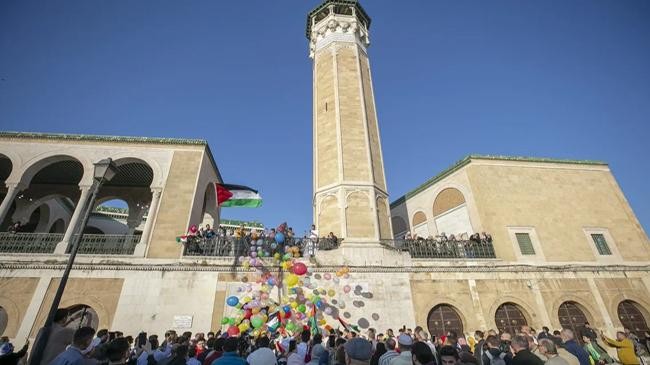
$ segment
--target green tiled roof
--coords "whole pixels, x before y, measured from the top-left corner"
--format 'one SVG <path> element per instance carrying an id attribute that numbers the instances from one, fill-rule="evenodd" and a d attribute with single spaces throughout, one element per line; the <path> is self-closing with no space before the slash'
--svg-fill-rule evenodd
<path id="1" fill-rule="evenodd" d="M 72 134 L 47 133 L 27 132 L 22 132 L 0 131 L 0 138 L 35 139 L 67 140 L 72 141 L 84 141 L 107 142 L 130 143 L 170 144 L 173 145 L 207 145 L 207 141 L 202 139 L 167 138 L 153 137 L 114 136 L 100 135 Z"/>
<path id="2" fill-rule="evenodd" d="M 499 156 L 472 154 L 459 161 L 450 167 L 444 170 L 437 175 L 431 178 L 424 183 L 394 201 L 390 204 L 391 208 L 403 203 L 409 198 L 419 193 L 468 164 L 473 160 L 490 160 L 513 161 L 545 163 L 568 164 L 597 165 L 607 165 L 607 163 L 602 161 L 586 160 L 561 159 L 529 157 L 509 156 Z"/>

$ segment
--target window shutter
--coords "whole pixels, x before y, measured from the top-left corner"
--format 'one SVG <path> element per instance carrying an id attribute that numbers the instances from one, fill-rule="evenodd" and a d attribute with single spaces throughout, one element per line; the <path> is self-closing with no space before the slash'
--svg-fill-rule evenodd
<path id="1" fill-rule="evenodd" d="M 600 255 L 611 255 L 611 251 L 609 247 L 603 234 L 591 234 L 593 240 Z"/>
<path id="2" fill-rule="evenodd" d="M 535 251 L 533 247 L 532 242 L 528 233 L 515 233 L 518 244 L 522 255 L 535 255 Z"/>

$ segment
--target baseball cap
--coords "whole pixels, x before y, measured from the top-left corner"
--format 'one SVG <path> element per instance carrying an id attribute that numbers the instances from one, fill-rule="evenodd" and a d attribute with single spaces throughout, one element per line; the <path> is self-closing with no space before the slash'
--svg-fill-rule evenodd
<path id="1" fill-rule="evenodd" d="M 360 360 L 369 360 L 372 355 L 372 344 L 368 341 L 364 339 L 359 337 L 355 337 L 345 343 L 344 346 L 345 351 L 351 359 Z"/>
<path id="2" fill-rule="evenodd" d="M 413 340 L 412 337 L 406 334 L 402 334 L 398 336 L 398 341 L 399 345 L 410 346 L 414 345 L 413 344 Z"/>

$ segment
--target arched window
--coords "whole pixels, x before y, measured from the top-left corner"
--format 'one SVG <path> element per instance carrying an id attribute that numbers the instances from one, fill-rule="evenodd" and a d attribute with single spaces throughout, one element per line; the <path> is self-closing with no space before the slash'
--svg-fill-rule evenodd
<path id="1" fill-rule="evenodd" d="M 575 333 L 576 339 L 580 339 L 580 331 L 584 328 L 584 324 L 588 321 L 587 317 L 583 311 L 576 302 L 568 301 L 561 304 L 558 311 L 558 315 L 560 324 L 562 328 L 570 329 Z"/>
<path id="2" fill-rule="evenodd" d="M 427 322 L 429 331 L 431 335 L 440 336 L 446 335 L 450 330 L 461 336 L 463 333 L 463 323 L 457 311 L 453 306 L 445 304 L 435 305 L 429 314 Z"/>
<path id="3" fill-rule="evenodd" d="M 643 315 L 639 309 L 639 304 L 630 300 L 626 300 L 619 303 L 617 311 L 618 316 L 620 320 L 624 327 L 629 329 L 632 333 L 636 334 L 640 338 L 644 338 L 644 332 L 650 330 L 645 319 Z"/>
<path id="4" fill-rule="evenodd" d="M 433 204 L 432 211 L 437 230 L 439 234 L 444 233 L 448 235 L 452 234 L 456 235 L 464 233 L 471 234 L 473 231 L 465 198 L 461 191 L 455 188 L 445 188 L 436 197 Z"/>
<path id="5" fill-rule="evenodd" d="M 515 334 L 520 332 L 522 326 L 528 325 L 526 318 L 523 313 L 521 309 L 516 304 L 512 303 L 503 303 L 497 310 L 495 314 L 495 320 L 497 328 L 501 331 L 505 331 L 511 334 Z"/>
<path id="6" fill-rule="evenodd" d="M 0 334 L 4 334 L 6 329 L 8 325 L 8 315 L 6 311 L 3 307 L 0 307 Z"/>

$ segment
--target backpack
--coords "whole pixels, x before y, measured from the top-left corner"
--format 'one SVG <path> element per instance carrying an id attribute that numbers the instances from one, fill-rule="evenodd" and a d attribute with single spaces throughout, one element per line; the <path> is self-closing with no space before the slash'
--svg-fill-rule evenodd
<path id="1" fill-rule="evenodd" d="M 310 344 L 307 349 L 307 353 L 305 354 L 304 361 L 305 363 L 309 363 L 311 360 L 311 353 L 312 347 Z"/>
<path id="2" fill-rule="evenodd" d="M 506 365 L 506 363 L 504 359 L 506 357 L 506 353 L 500 353 L 498 357 L 494 357 L 490 351 L 486 351 L 485 353 L 490 360 L 490 365 Z"/>

